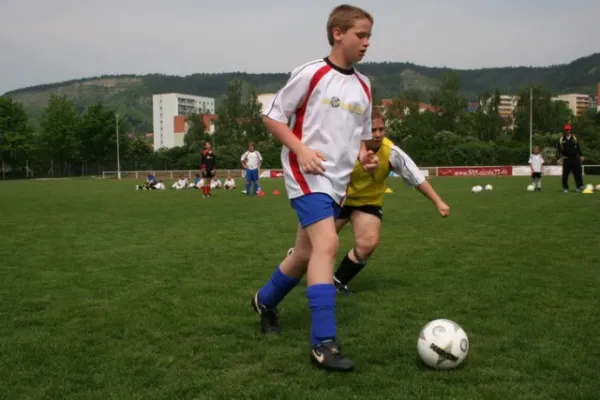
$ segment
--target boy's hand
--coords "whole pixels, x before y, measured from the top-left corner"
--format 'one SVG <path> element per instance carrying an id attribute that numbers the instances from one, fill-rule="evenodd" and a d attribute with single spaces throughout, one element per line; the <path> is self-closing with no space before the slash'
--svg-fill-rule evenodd
<path id="1" fill-rule="evenodd" d="M 366 171 L 370 173 L 374 172 L 375 170 L 378 166 L 379 162 L 378 158 L 372 150 L 369 150 L 365 153 L 361 154 L 360 161 L 361 164 Z"/>
<path id="2" fill-rule="evenodd" d="M 442 217 L 444 217 L 448 216 L 450 212 L 450 208 L 447 204 L 440 200 L 435 205 L 437 209 L 437 210 Z"/>
<path id="3" fill-rule="evenodd" d="M 299 165 L 302 171 L 306 173 L 321 175 L 324 173 L 325 169 L 322 162 L 326 160 L 322 153 L 317 150 L 315 150 L 305 147 L 301 151 L 297 153 L 297 157 Z"/>

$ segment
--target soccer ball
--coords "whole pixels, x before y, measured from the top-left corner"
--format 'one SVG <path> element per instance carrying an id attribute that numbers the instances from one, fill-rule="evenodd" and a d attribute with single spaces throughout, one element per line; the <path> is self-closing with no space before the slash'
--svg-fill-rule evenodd
<path id="1" fill-rule="evenodd" d="M 598 184 L 595 188 L 596 191 L 600 191 L 600 184 Z"/>
<path id="2" fill-rule="evenodd" d="M 586 187 L 586 189 L 590 189 L 588 190 L 592 191 L 594 190 L 594 186 L 591 184 L 587 184 Z"/>
<path id="3" fill-rule="evenodd" d="M 534 185 L 532 184 L 531 184 L 527 186 L 527 191 L 533 192 L 535 189 Z"/>
<path id="4" fill-rule="evenodd" d="M 492 185 L 490 184 L 489 184 L 485 186 L 485 190 L 488 191 L 492 191 L 493 189 Z"/>
<path id="5" fill-rule="evenodd" d="M 455 368 L 461 364 L 467 357 L 469 350 L 469 343 L 467 335 L 463 329 L 456 322 L 446 319 L 436 319 L 425 325 L 421 330 L 417 345 L 418 352 L 421 359 L 427 366 L 437 369 L 450 369 Z"/>
<path id="6" fill-rule="evenodd" d="M 472 188 L 472 193 L 479 193 L 483 190 L 481 186 L 477 185 Z"/>

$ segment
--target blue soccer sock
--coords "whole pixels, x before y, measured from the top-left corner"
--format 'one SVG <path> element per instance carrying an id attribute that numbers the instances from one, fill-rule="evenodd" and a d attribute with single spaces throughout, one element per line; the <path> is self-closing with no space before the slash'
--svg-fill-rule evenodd
<path id="1" fill-rule="evenodd" d="M 260 304 L 261 304 L 268 308 L 275 308 L 284 298 L 300 281 L 299 279 L 285 275 L 281 271 L 279 265 L 275 270 L 271 278 L 264 287 L 259 290 L 258 296 Z"/>
<path id="2" fill-rule="evenodd" d="M 311 343 L 313 347 L 324 341 L 336 339 L 336 319 L 335 312 L 336 290 L 334 284 L 316 284 L 308 287 L 306 291 L 306 295 L 308 299 L 312 322 L 311 331 Z"/>
<path id="3" fill-rule="evenodd" d="M 250 192 L 250 189 L 251 183 L 248 181 L 247 180 L 246 187 L 246 192 L 249 196 Z"/>

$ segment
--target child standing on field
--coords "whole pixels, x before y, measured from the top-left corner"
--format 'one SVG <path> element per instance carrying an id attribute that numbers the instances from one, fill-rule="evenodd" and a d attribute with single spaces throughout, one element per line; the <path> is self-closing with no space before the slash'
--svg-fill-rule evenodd
<path id="1" fill-rule="evenodd" d="M 535 191 L 541 191 L 541 185 L 542 169 L 544 162 L 544 160 L 540 152 L 539 146 L 535 145 L 532 149 L 532 153 L 529 159 L 529 163 L 531 170 L 531 174 Z"/>
<path id="2" fill-rule="evenodd" d="M 341 352 L 336 330 L 336 290 L 333 280 L 334 266 L 339 244 L 335 221 L 341 209 L 356 160 L 368 171 L 376 170 L 378 160 L 373 151 L 367 150 L 365 141 L 372 139 L 371 124 L 372 103 L 370 81 L 353 67 L 362 60 L 368 48 L 374 18 L 367 12 L 354 6 L 342 5 L 332 10 L 327 23 L 327 33 L 331 51 L 329 56 L 306 63 L 294 70 L 289 80 L 263 112 L 263 119 L 267 128 L 283 146 L 281 156 L 287 195 L 298 219 L 295 250 L 276 267 L 271 277 L 252 299 L 252 307 L 260 316 L 262 332 L 275 335 L 280 332 L 278 306 L 306 273 L 307 279 L 306 295 L 311 316 L 311 359 L 318 367 L 331 371 L 351 371 L 354 363 Z"/>

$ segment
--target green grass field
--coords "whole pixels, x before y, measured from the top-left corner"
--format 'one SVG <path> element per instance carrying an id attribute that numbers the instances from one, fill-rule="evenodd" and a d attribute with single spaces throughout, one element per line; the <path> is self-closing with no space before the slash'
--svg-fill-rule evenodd
<path id="1" fill-rule="evenodd" d="M 303 283 L 282 303 L 282 336 L 266 338 L 259 333 L 258 319 L 249 306 L 250 297 L 266 281 L 293 241 L 296 220 L 285 196 L 271 196 L 272 189 L 284 189 L 282 180 L 261 180 L 268 194 L 263 198 L 215 191 L 212 199 L 203 199 L 198 191 L 135 192 L 133 181 L 32 181 L 0 182 L 0 399 L 524 399 L 597 399 L 598 369 L 600 365 L 600 194 L 561 193 L 558 179 L 548 177 L 542 193 L 527 193 L 525 178 L 435 178 L 430 180 L 453 209 L 448 219 L 439 218 L 427 199 L 393 179 L 389 184 L 395 193 L 387 195 L 381 245 L 367 268 L 351 285 L 358 295 L 338 299 L 338 334 L 345 351 L 357 364 L 354 374 L 329 374 L 314 368 L 309 361 L 309 316 Z M 470 356 L 461 369 L 443 372 L 429 370 L 419 363 L 415 345 L 422 325 L 435 318 L 450 318 L 463 325 L 471 341 Z M 341 234 L 340 258 L 352 244 L 350 228 Z M 492 193 L 470 194 L 471 185 L 493 183 Z"/>

